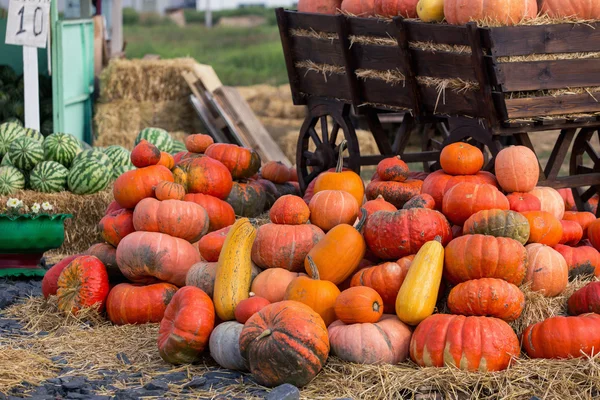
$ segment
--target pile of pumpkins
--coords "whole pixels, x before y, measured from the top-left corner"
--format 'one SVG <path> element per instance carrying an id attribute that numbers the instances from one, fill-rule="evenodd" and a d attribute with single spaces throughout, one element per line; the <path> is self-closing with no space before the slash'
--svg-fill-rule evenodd
<path id="1" fill-rule="evenodd" d="M 497 1 L 485 0 L 374 0 L 370 1 L 350 0 L 298 0 L 298 11 L 307 13 L 334 14 L 341 12 L 360 17 L 381 17 L 392 18 L 398 16 L 406 18 L 419 18 L 425 22 L 441 22 L 445 20 L 448 24 L 462 25 L 474 21 L 488 20 L 505 25 L 514 25 L 525 19 L 533 19 L 537 17 L 538 13 L 545 14 L 554 19 L 571 18 L 582 20 L 600 20 L 600 9 L 595 2 L 588 0 L 571 0 L 567 2 L 560 0 L 501 0 Z"/>
<path id="2" fill-rule="evenodd" d="M 60 309 L 73 313 L 96 304 L 114 324 L 160 323 L 157 345 L 160 356 L 172 365 L 198 361 L 208 347 L 212 358 L 224 368 L 249 371 L 259 383 L 269 387 L 289 382 L 301 388 L 317 375 L 331 354 L 349 362 L 398 364 L 409 358 L 419 366 L 454 366 L 467 371 L 498 371 L 506 368 L 523 351 L 533 358 L 564 358 L 590 355 L 600 344 L 600 282 L 593 281 L 600 273 L 600 221 L 590 212 L 574 211 L 570 192 L 538 187 L 539 163 L 532 150 L 518 145 L 503 149 L 495 159 L 495 175 L 482 170 L 485 158 L 479 149 L 466 143 L 453 143 L 441 150 L 439 171 L 430 174 L 411 172 L 399 156 L 383 159 L 367 187 L 358 174 L 342 168 L 341 159 L 336 168 L 318 175 L 302 198 L 289 193 L 274 200 L 269 212 L 270 222 L 257 227 L 255 221 L 222 212 L 236 179 L 250 178 L 250 171 L 236 167 L 253 164 L 251 150 L 238 148 L 237 164 L 224 159 L 235 151 L 215 151 L 207 137 L 196 135 L 188 137 L 189 154 L 183 155 L 169 168 L 154 162 L 160 154 L 143 140 L 130 155 L 138 169 L 121 174 L 114 186 L 115 201 L 100 224 L 105 243 L 96 244 L 85 254 L 66 258 L 49 270 L 43 281 L 44 296 L 57 295 Z M 522 284 L 548 297 L 560 295 L 574 276 L 592 280 L 568 299 L 569 316 L 553 317 L 530 326 L 523 332 L 515 332 L 508 323 L 519 318 L 525 305 Z M 271 183 L 288 181 L 294 174 L 277 163 L 266 163 L 254 182 L 267 178 Z M 447 302 L 448 314 L 434 312 L 441 302 Z M 241 182 L 237 185 L 260 187 L 260 183 Z"/>

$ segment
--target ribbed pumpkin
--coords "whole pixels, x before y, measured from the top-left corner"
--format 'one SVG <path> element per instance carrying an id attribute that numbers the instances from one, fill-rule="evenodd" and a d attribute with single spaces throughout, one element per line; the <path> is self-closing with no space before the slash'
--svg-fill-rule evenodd
<path id="1" fill-rule="evenodd" d="M 117 325 L 132 324 L 159 323 L 162 319 L 165 311 L 172 298 L 178 289 L 176 286 L 166 283 L 159 283 L 146 286 L 137 285 L 126 283 L 121 283 L 112 288 L 106 300 L 106 309 L 109 320 Z"/>
<path id="2" fill-rule="evenodd" d="M 391 17 L 401 16 L 407 18 L 417 18 L 416 5 L 417 7 L 418 0 L 374 0 L 375 15 L 393 18 Z"/>
<path id="3" fill-rule="evenodd" d="M 116 247 L 123 238 L 135 231 L 133 220 L 133 211 L 125 209 L 121 209 L 104 216 L 100 221 L 98 227 L 102 237 L 105 241 Z"/>
<path id="4" fill-rule="evenodd" d="M 443 215 L 437 211 L 426 209 L 411 209 L 407 210 L 399 210 L 395 212 L 378 212 L 369 217 L 364 229 L 364 236 L 368 247 L 378 258 L 386 260 L 396 260 L 407 255 L 416 254 L 423 245 L 437 236 L 442 237 L 442 244 L 445 245 L 452 239 L 452 235 L 449 223 Z"/>
<path id="5" fill-rule="evenodd" d="M 596 276 L 600 276 L 600 253 L 592 247 L 588 246 L 572 247 L 560 244 L 553 248 L 562 255 L 569 269 L 569 275 L 573 277 L 577 275 L 588 275 L 593 274 Z"/>
<path id="6" fill-rule="evenodd" d="M 347 324 L 352 323 L 375 323 L 380 319 L 383 313 L 383 301 L 380 295 L 372 288 L 364 286 L 356 286 L 347 289 L 340 293 L 335 302 L 334 306 L 335 314 L 339 320 Z"/>
<path id="7" fill-rule="evenodd" d="M 442 367 L 446 365 L 454 366 L 462 370 L 486 372 L 505 370 L 509 365 L 512 357 L 518 358 L 520 354 L 520 343 L 515 333 L 507 323 L 498 318 L 440 314 L 435 314 L 423 321 L 416 329 L 413 334 L 410 345 L 410 356 L 414 362 L 423 367 Z"/>
<path id="8" fill-rule="evenodd" d="M 552 18 L 577 17 L 577 19 L 586 20 L 595 20 L 600 19 L 600 4 L 593 0 L 540 0 L 540 10 L 542 13 L 546 13 Z"/>
<path id="9" fill-rule="evenodd" d="M 209 146 L 204 153 L 207 156 L 219 161 L 226 166 L 234 180 L 248 178 L 257 173 L 261 165 L 260 155 L 253 150 L 238 146 L 234 144 L 216 143 Z"/>
<path id="10" fill-rule="evenodd" d="M 341 4 L 340 9 L 345 12 L 358 17 L 365 17 L 374 16 L 374 0 L 343 0 Z"/>
<path id="11" fill-rule="evenodd" d="M 267 299 L 272 303 L 283 301 L 288 285 L 296 278 L 301 275 L 306 275 L 302 273 L 293 272 L 280 268 L 272 268 L 260 272 L 252 282 L 251 291 L 257 295 Z"/>
<path id="12" fill-rule="evenodd" d="M 444 15 L 449 24 L 462 25 L 466 24 L 472 20 L 490 20 L 503 25 L 514 25 L 518 23 L 526 17 L 531 17 L 537 14 L 537 6 L 534 11 L 530 9 L 533 3 L 528 0 L 502 0 L 498 1 L 484 0 L 470 1 L 466 3 L 458 0 L 444 0 Z"/>
<path id="13" fill-rule="evenodd" d="M 309 251 L 326 235 L 318 226 L 310 224 L 296 225 L 282 225 L 270 223 L 260 226 L 257 232 L 257 236 L 252 247 L 252 259 L 260 268 L 283 268 L 295 272 L 303 271 L 305 258 Z"/>
<path id="14" fill-rule="evenodd" d="M 397 208 L 383 198 L 380 194 L 376 199 L 365 202 L 362 207 L 367 213 L 367 220 L 369 216 L 378 211 L 389 211 L 393 212 L 397 210 Z M 362 216 L 362 213 L 359 213 L 359 217 Z"/>
<path id="15" fill-rule="evenodd" d="M 541 206 L 541 211 L 545 211 L 550 213 L 555 216 L 559 221 L 564 217 L 565 209 L 564 202 L 561 196 L 555 189 L 548 187 L 537 187 L 530 191 L 529 193 L 535 196 L 540 200 Z"/>
<path id="16" fill-rule="evenodd" d="M 232 206 L 226 202 L 213 196 L 197 193 L 191 194 L 185 194 L 184 201 L 188 201 L 193 202 L 203 207 L 206 211 L 209 217 L 209 232 L 216 231 L 232 225 L 235 221 L 235 212 Z"/>
<path id="17" fill-rule="evenodd" d="M 528 256 L 525 247 L 514 239 L 475 234 L 477 235 L 465 235 L 453 240 L 446 246 L 445 255 L 444 276 L 453 285 L 473 279 L 488 278 L 494 278 L 503 279 L 510 283 L 517 285 L 521 284 L 525 276 L 528 264 Z"/>
<path id="18" fill-rule="evenodd" d="M 304 276 L 299 276 L 290 282 L 287 288 L 284 296 L 284 300 L 292 300 L 300 302 L 308 306 L 320 315 L 327 326 L 337 319 L 334 307 L 337 298 L 340 294 L 340 291 L 334 283 L 326 280 L 320 280 L 319 272 L 310 256 L 307 257 L 310 267 L 310 277 Z"/>
<path id="19" fill-rule="evenodd" d="M 163 233 L 138 231 L 129 235 L 122 240 L 117 248 L 117 262 L 124 276 L 132 282 L 146 284 L 153 283 L 158 280 L 170 283 L 180 287 L 185 285 L 185 281 L 188 270 L 195 263 L 200 261 L 200 255 L 197 249 L 186 240 L 173 237 Z"/>
<path id="20" fill-rule="evenodd" d="M 256 295 L 251 291 L 248 298 L 240 301 L 236 307 L 234 312 L 236 321 L 237 321 L 243 324 L 253 315 L 259 311 L 266 306 L 270 304 L 268 300 L 262 297 Z"/>
<path id="21" fill-rule="evenodd" d="M 154 165 L 147 167 L 128 171 L 120 175 L 116 180 L 113 187 L 113 194 L 116 201 L 124 208 L 133 209 L 142 199 L 154 196 L 154 187 L 162 181 L 173 181 L 173 175 L 167 168 L 161 165 Z"/>
<path id="22" fill-rule="evenodd" d="M 580 224 L 574 221 L 562 220 L 560 221 L 562 228 L 562 235 L 559 244 L 575 245 L 579 243 L 582 239 L 583 235 L 583 230 Z"/>
<path id="23" fill-rule="evenodd" d="M 529 192 L 534 189 L 538 182 L 540 169 L 537 157 L 532 150 L 524 146 L 511 146 L 501 150 L 497 155 L 495 161 L 495 173 L 499 184 L 505 192 Z M 520 7 L 525 7 L 525 2 L 518 0 L 507 0 L 516 3 L 521 3 Z M 456 3 L 458 0 L 445 0 L 446 2 L 450 1 Z M 468 7 L 464 10 L 468 13 Z M 488 0 L 477 0 L 480 1 L 490 1 Z M 517 22 L 520 18 L 514 21 Z"/>
<path id="24" fill-rule="evenodd" d="M 343 169 L 343 152 L 346 147 L 347 142 L 344 140 L 340 143 L 337 163 L 335 171 L 331 172 L 328 171 L 321 174 L 316 178 L 314 189 L 314 194 L 326 190 L 337 190 L 346 192 L 352 195 L 357 203 L 357 208 L 363 204 L 365 190 L 363 180 L 358 174 L 353 171 Z"/>
<path id="25" fill-rule="evenodd" d="M 269 213 L 270 221 L 276 224 L 282 224 L 297 225 L 304 224 L 309 220 L 310 214 L 309 208 L 303 200 L 302 198 L 292 195 L 285 195 L 276 200 Z"/>
<path id="26" fill-rule="evenodd" d="M 332 354 L 345 361 L 363 364 L 397 364 L 402 362 L 408 357 L 410 340 L 412 334 L 411 330 L 394 315 L 383 315 L 379 321 L 375 323 L 345 324 L 338 320 L 331 324 L 328 328 Z"/>
<path id="27" fill-rule="evenodd" d="M 76 314 L 82 309 L 97 306 L 99 311 L 103 311 L 106 298 L 109 292 L 109 285 L 108 276 L 105 267 L 99 259 L 93 256 L 79 256 L 69 263 L 60 274 L 57 283 L 58 308 L 64 312 Z"/>
<path id="28" fill-rule="evenodd" d="M 460 183 L 467 182 L 482 184 L 490 184 L 497 187 L 496 179 L 494 175 L 486 171 L 481 171 L 474 175 L 454 176 L 444 173 L 443 170 L 438 170 L 428 175 L 423 182 L 421 193 L 425 193 L 431 195 L 435 202 L 437 210 L 442 210 L 443 197 L 447 190 Z"/>
<path id="29" fill-rule="evenodd" d="M 451 175 L 473 175 L 480 171 L 483 166 L 484 162 L 483 154 L 480 149 L 467 143 L 458 142 L 447 145 L 443 148 L 440 154 L 440 164 L 444 172 Z"/>
<path id="30" fill-rule="evenodd" d="M 562 226 L 559 220 L 550 213 L 543 211 L 530 211 L 521 213 L 526 217 L 529 222 L 530 230 L 529 243 L 541 243 L 550 246 L 554 246 L 558 244 L 562 237 Z"/>
<path id="31" fill-rule="evenodd" d="M 566 211 L 563 217 L 563 220 L 574 221 L 578 223 L 582 228 L 583 234 L 582 238 L 585 239 L 587 238 L 587 232 L 588 226 L 596 220 L 596 217 L 590 212 L 582 211 L 584 212 L 570 211 Z"/>
<path id="32" fill-rule="evenodd" d="M 166 181 L 162 181 L 157 184 L 155 188 L 155 197 L 159 200 L 183 200 L 185 194 L 185 190 L 183 186 L 177 183 Z"/>
<path id="33" fill-rule="evenodd" d="M 403 209 L 418 208 L 422 208 L 435 209 L 436 207 L 435 201 L 431 195 L 423 193 L 412 198 L 404 204 Z"/>
<path id="34" fill-rule="evenodd" d="M 513 192 L 515 193 L 508 194 L 507 197 L 509 204 L 510 210 L 518 212 L 535 211 L 541 211 L 541 203 L 539 199 L 535 196 L 533 194 L 527 193 Z"/>
<path id="35" fill-rule="evenodd" d="M 170 364 L 182 364 L 191 363 L 199 359 L 209 340 L 210 335 L 214 327 L 215 317 L 214 306 L 209 296 L 200 289 L 192 286 L 186 286 L 177 291 L 166 308 L 164 317 L 160 324 L 158 336 L 158 348 L 161 358 Z"/>
<path id="36" fill-rule="evenodd" d="M 225 165 L 211 157 L 201 156 L 200 157 L 184 159 L 179 164 L 184 173 L 184 178 L 185 184 L 182 185 L 186 188 L 188 193 L 200 193 L 213 196 L 223 200 L 226 200 L 232 189 L 233 184 L 231 174 Z M 183 183 L 175 180 L 178 183 Z"/>
<path id="37" fill-rule="evenodd" d="M 395 262 L 388 262 L 371 267 L 364 268 L 359 271 L 352 277 L 351 284 L 352 287 L 359 286 L 366 286 L 374 289 L 382 298 L 384 305 L 384 312 L 391 314 L 395 314 L 395 303 L 398 292 L 408 272 L 411 261 L 415 257 L 411 255 Z"/>
<path id="38" fill-rule="evenodd" d="M 463 228 L 463 234 L 480 234 L 498 237 L 508 237 L 516 240 L 524 245 L 526 244 L 530 234 L 529 222 L 522 214 L 512 211 L 494 209 L 490 210 L 483 210 L 474 214 L 465 221 Z"/>
<path id="39" fill-rule="evenodd" d="M 160 160 L 161 152 L 156 146 L 146 140 L 142 139 L 133 149 L 130 156 L 132 164 L 137 168 L 141 168 L 157 164 Z"/>
<path id="40" fill-rule="evenodd" d="M 204 260 L 210 262 L 214 262 L 218 261 L 219 256 L 226 237 L 231 227 L 231 226 L 226 227 L 210 233 L 202 237 L 198 242 L 198 248 L 200 253 Z"/>
<path id="41" fill-rule="evenodd" d="M 204 153 L 209 146 L 214 143 L 213 139 L 210 135 L 202 134 L 193 134 L 185 137 L 185 146 L 188 151 L 194 153 Z"/>
<path id="42" fill-rule="evenodd" d="M 58 280 L 60 275 L 65 268 L 75 259 L 81 255 L 76 253 L 76 255 L 68 256 L 64 258 L 51 267 L 44 275 L 41 285 L 42 294 L 46 298 L 52 295 L 56 295 L 58 287 Z"/>
<path id="43" fill-rule="evenodd" d="M 400 156 L 395 156 L 384 159 L 378 163 L 376 170 L 380 180 L 385 181 L 390 181 L 403 182 L 407 180 L 410 171 L 408 165 L 402 160 Z"/>
<path id="44" fill-rule="evenodd" d="M 240 336 L 240 349 L 243 356 L 248 361 L 251 373 L 259 384 L 271 387 L 286 383 L 301 387 L 310 382 L 320 371 L 328 358 L 330 347 L 327 330 L 322 318 L 307 305 L 294 301 L 282 301 L 265 307 L 247 321 Z"/>
<path id="45" fill-rule="evenodd" d="M 251 181 L 246 183 L 238 182 L 234 182 L 232 189 L 226 201 L 231 205 L 236 215 L 239 216 L 252 218 L 262 214 L 265 208 L 266 200 L 266 194 L 262 186 Z"/>
<path id="46" fill-rule="evenodd" d="M 531 325 L 524 330 L 523 337 L 523 347 L 528 356 L 532 358 L 562 359 L 571 358 L 590 357 L 596 354 L 600 346 L 600 335 L 590 333 L 600 332 L 600 315 L 591 313 L 579 316 L 573 316 L 567 317 L 559 316 L 549 318 L 541 322 Z"/>
<path id="47" fill-rule="evenodd" d="M 597 219 L 597 220 L 589 224 L 587 230 L 586 230 L 588 238 L 591 244 L 596 250 L 600 251 L 600 218 Z"/>
<path id="48" fill-rule="evenodd" d="M 483 278 L 467 281 L 459 284 L 451 289 L 448 299 L 448 307 L 453 314 L 459 314 L 469 316 L 486 316 L 499 318 L 506 321 L 515 321 L 521 314 L 525 304 L 525 299 L 524 295 L 518 287 L 501 279 L 491 278 Z"/>
<path id="49" fill-rule="evenodd" d="M 317 226 L 326 232 L 338 225 L 343 224 L 351 224 L 355 221 L 359 211 L 359 206 L 354 197 L 349 192 L 338 190 L 323 190 L 316 193 L 312 198 L 309 204 L 310 216 L 311 223 Z"/>
<path id="50" fill-rule="evenodd" d="M 415 196 L 421 193 L 423 182 L 422 180 L 409 179 L 403 182 L 385 181 L 372 181 L 367 185 L 366 196 L 368 200 L 372 200 L 380 196 L 393 205 L 398 208 L 402 208 L 406 202 Z"/>
<path id="51" fill-rule="evenodd" d="M 146 198 L 139 202 L 134 211 L 133 216 L 133 224 L 136 231 L 157 232 L 164 233 L 174 237 L 183 239 L 193 243 L 198 241 L 208 231 L 209 221 L 206 210 L 202 207 L 195 203 L 177 200 L 170 200 L 160 201 L 153 198 Z"/>
<path id="52" fill-rule="evenodd" d="M 276 161 L 269 161 L 263 166 L 261 170 L 261 174 L 263 178 L 275 183 L 284 183 L 290 180 L 290 170 L 283 163 Z"/>
<path id="53" fill-rule="evenodd" d="M 600 282 L 596 281 L 589 283 L 572 294 L 568 300 L 568 313 L 571 315 L 578 315 L 588 313 L 593 313 L 600 314 Z"/>
<path id="54" fill-rule="evenodd" d="M 553 297 L 562 293 L 568 284 L 568 266 L 563 256 L 558 252 L 552 248 L 542 244 L 534 243 L 526 246 L 528 257 L 528 263 L 527 272 L 524 283 L 530 283 L 531 290 L 542 293 L 545 297 Z"/>
<path id="55" fill-rule="evenodd" d="M 486 184 L 460 183 L 446 192 L 443 198 L 442 210 L 445 216 L 454 224 L 461 225 L 471 216 L 479 211 L 492 209 L 509 210 L 509 203 L 505 196 L 497 189 L 494 186 Z"/>

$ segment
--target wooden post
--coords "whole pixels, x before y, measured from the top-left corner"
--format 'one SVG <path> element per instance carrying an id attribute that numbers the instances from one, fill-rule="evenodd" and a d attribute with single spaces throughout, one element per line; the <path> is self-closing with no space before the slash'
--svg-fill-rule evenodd
<path id="1" fill-rule="evenodd" d="M 122 27 L 123 23 L 122 16 L 122 0 L 114 0 L 112 7 L 112 22 L 112 28 L 110 44 L 110 56 L 111 58 L 121 53 L 123 49 L 123 31 Z"/>
<path id="2" fill-rule="evenodd" d="M 27 46 L 23 46 L 23 57 L 24 79 L 24 93 L 25 115 L 25 127 L 34 129 L 40 131 L 39 104 L 38 66 L 37 48 Z"/>

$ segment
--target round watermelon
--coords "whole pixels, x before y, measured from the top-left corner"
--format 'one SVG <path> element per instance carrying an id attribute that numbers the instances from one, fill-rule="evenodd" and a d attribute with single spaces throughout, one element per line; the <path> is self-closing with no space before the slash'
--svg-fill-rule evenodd
<path id="1" fill-rule="evenodd" d="M 112 163 L 113 168 L 117 167 L 122 166 L 132 165 L 130 158 L 130 152 L 122 146 L 117 145 L 113 145 L 104 149 L 104 153 L 108 156 Z"/>
<path id="2" fill-rule="evenodd" d="M 39 142 L 26 136 L 21 136 L 14 140 L 9 147 L 8 154 L 13 165 L 18 168 L 27 171 L 32 170 L 37 164 L 43 160 L 44 154 L 42 143 Z"/>
<path id="3" fill-rule="evenodd" d="M 109 157 L 100 150 L 94 149 L 87 149 L 79 153 L 74 159 L 72 163 L 73 166 L 83 161 L 94 160 L 101 165 L 106 166 L 111 172 L 113 168 L 112 162 Z"/>
<path id="4" fill-rule="evenodd" d="M 141 131 L 136 138 L 135 142 L 136 146 L 142 139 L 144 139 L 153 144 L 160 150 L 170 153 L 172 150 L 172 144 L 173 140 L 169 133 L 165 130 L 160 128 L 156 128 L 150 127 L 151 128 L 146 128 Z"/>
<path id="5" fill-rule="evenodd" d="M 44 148 L 44 156 L 46 161 L 55 161 L 66 167 L 70 167 L 75 157 L 81 150 L 77 140 L 73 135 L 62 133 L 55 133 L 48 136 L 44 142 L 43 146 Z"/>
<path id="6" fill-rule="evenodd" d="M 184 143 L 180 141 L 174 140 L 172 144 L 171 154 L 175 154 L 179 152 L 183 151 L 187 152 L 187 149 Z"/>
<path id="7" fill-rule="evenodd" d="M 4 156 L 8 151 L 10 145 L 15 139 L 19 137 L 24 136 L 25 132 L 23 127 L 13 122 L 8 122 L 0 125 L 0 157 Z"/>
<path id="8" fill-rule="evenodd" d="M 0 195 L 12 195 L 17 191 L 25 188 L 25 177 L 21 171 L 14 167 L 10 166 L 4 166 L 0 168 Z"/>
<path id="9" fill-rule="evenodd" d="M 30 128 L 24 128 L 24 135 L 41 143 L 45 142 L 44 141 L 44 136 L 38 131 L 34 129 Z"/>
<path id="10" fill-rule="evenodd" d="M 60 163 L 53 161 L 43 161 L 36 165 L 36 167 L 30 172 L 30 186 L 32 190 L 47 193 L 53 193 L 65 190 L 67 182 L 67 178 L 69 174 L 69 170 Z"/>
<path id="11" fill-rule="evenodd" d="M 70 169 L 67 181 L 69 190 L 76 194 L 92 194 L 104 190 L 108 185 L 112 177 L 112 169 L 94 159 L 87 159 L 74 164 L 72 168 Z"/>
<path id="12" fill-rule="evenodd" d="M 8 154 L 5 154 L 0 163 L 0 166 L 13 166 L 12 161 L 11 163 L 10 158 Z"/>
<path id="13" fill-rule="evenodd" d="M 136 167 L 132 165 L 127 165 L 123 166 L 119 166 L 114 168 L 113 170 L 112 179 L 116 179 L 121 175 L 126 172 L 129 171 L 136 169 Z"/>

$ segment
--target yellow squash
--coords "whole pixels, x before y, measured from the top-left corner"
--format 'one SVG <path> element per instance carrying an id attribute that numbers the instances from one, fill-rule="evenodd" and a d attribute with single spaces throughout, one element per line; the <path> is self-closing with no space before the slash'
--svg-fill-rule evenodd
<path id="1" fill-rule="evenodd" d="M 411 325 L 417 325 L 426 318 L 433 314 L 437 299 L 443 271 L 444 249 L 441 243 L 441 239 L 438 235 L 435 240 L 425 243 L 418 252 L 412 262 L 406 277 L 398 293 L 396 301 L 396 311 L 397 315 L 402 322 Z"/>
<path id="2" fill-rule="evenodd" d="M 233 225 L 226 238 L 219 257 L 215 280 L 213 297 L 215 309 L 220 319 L 226 321 L 235 319 L 234 312 L 235 308 L 239 302 L 249 297 L 252 270 L 251 253 L 252 246 L 256 236 L 256 231 L 247 218 L 241 218 Z"/>

